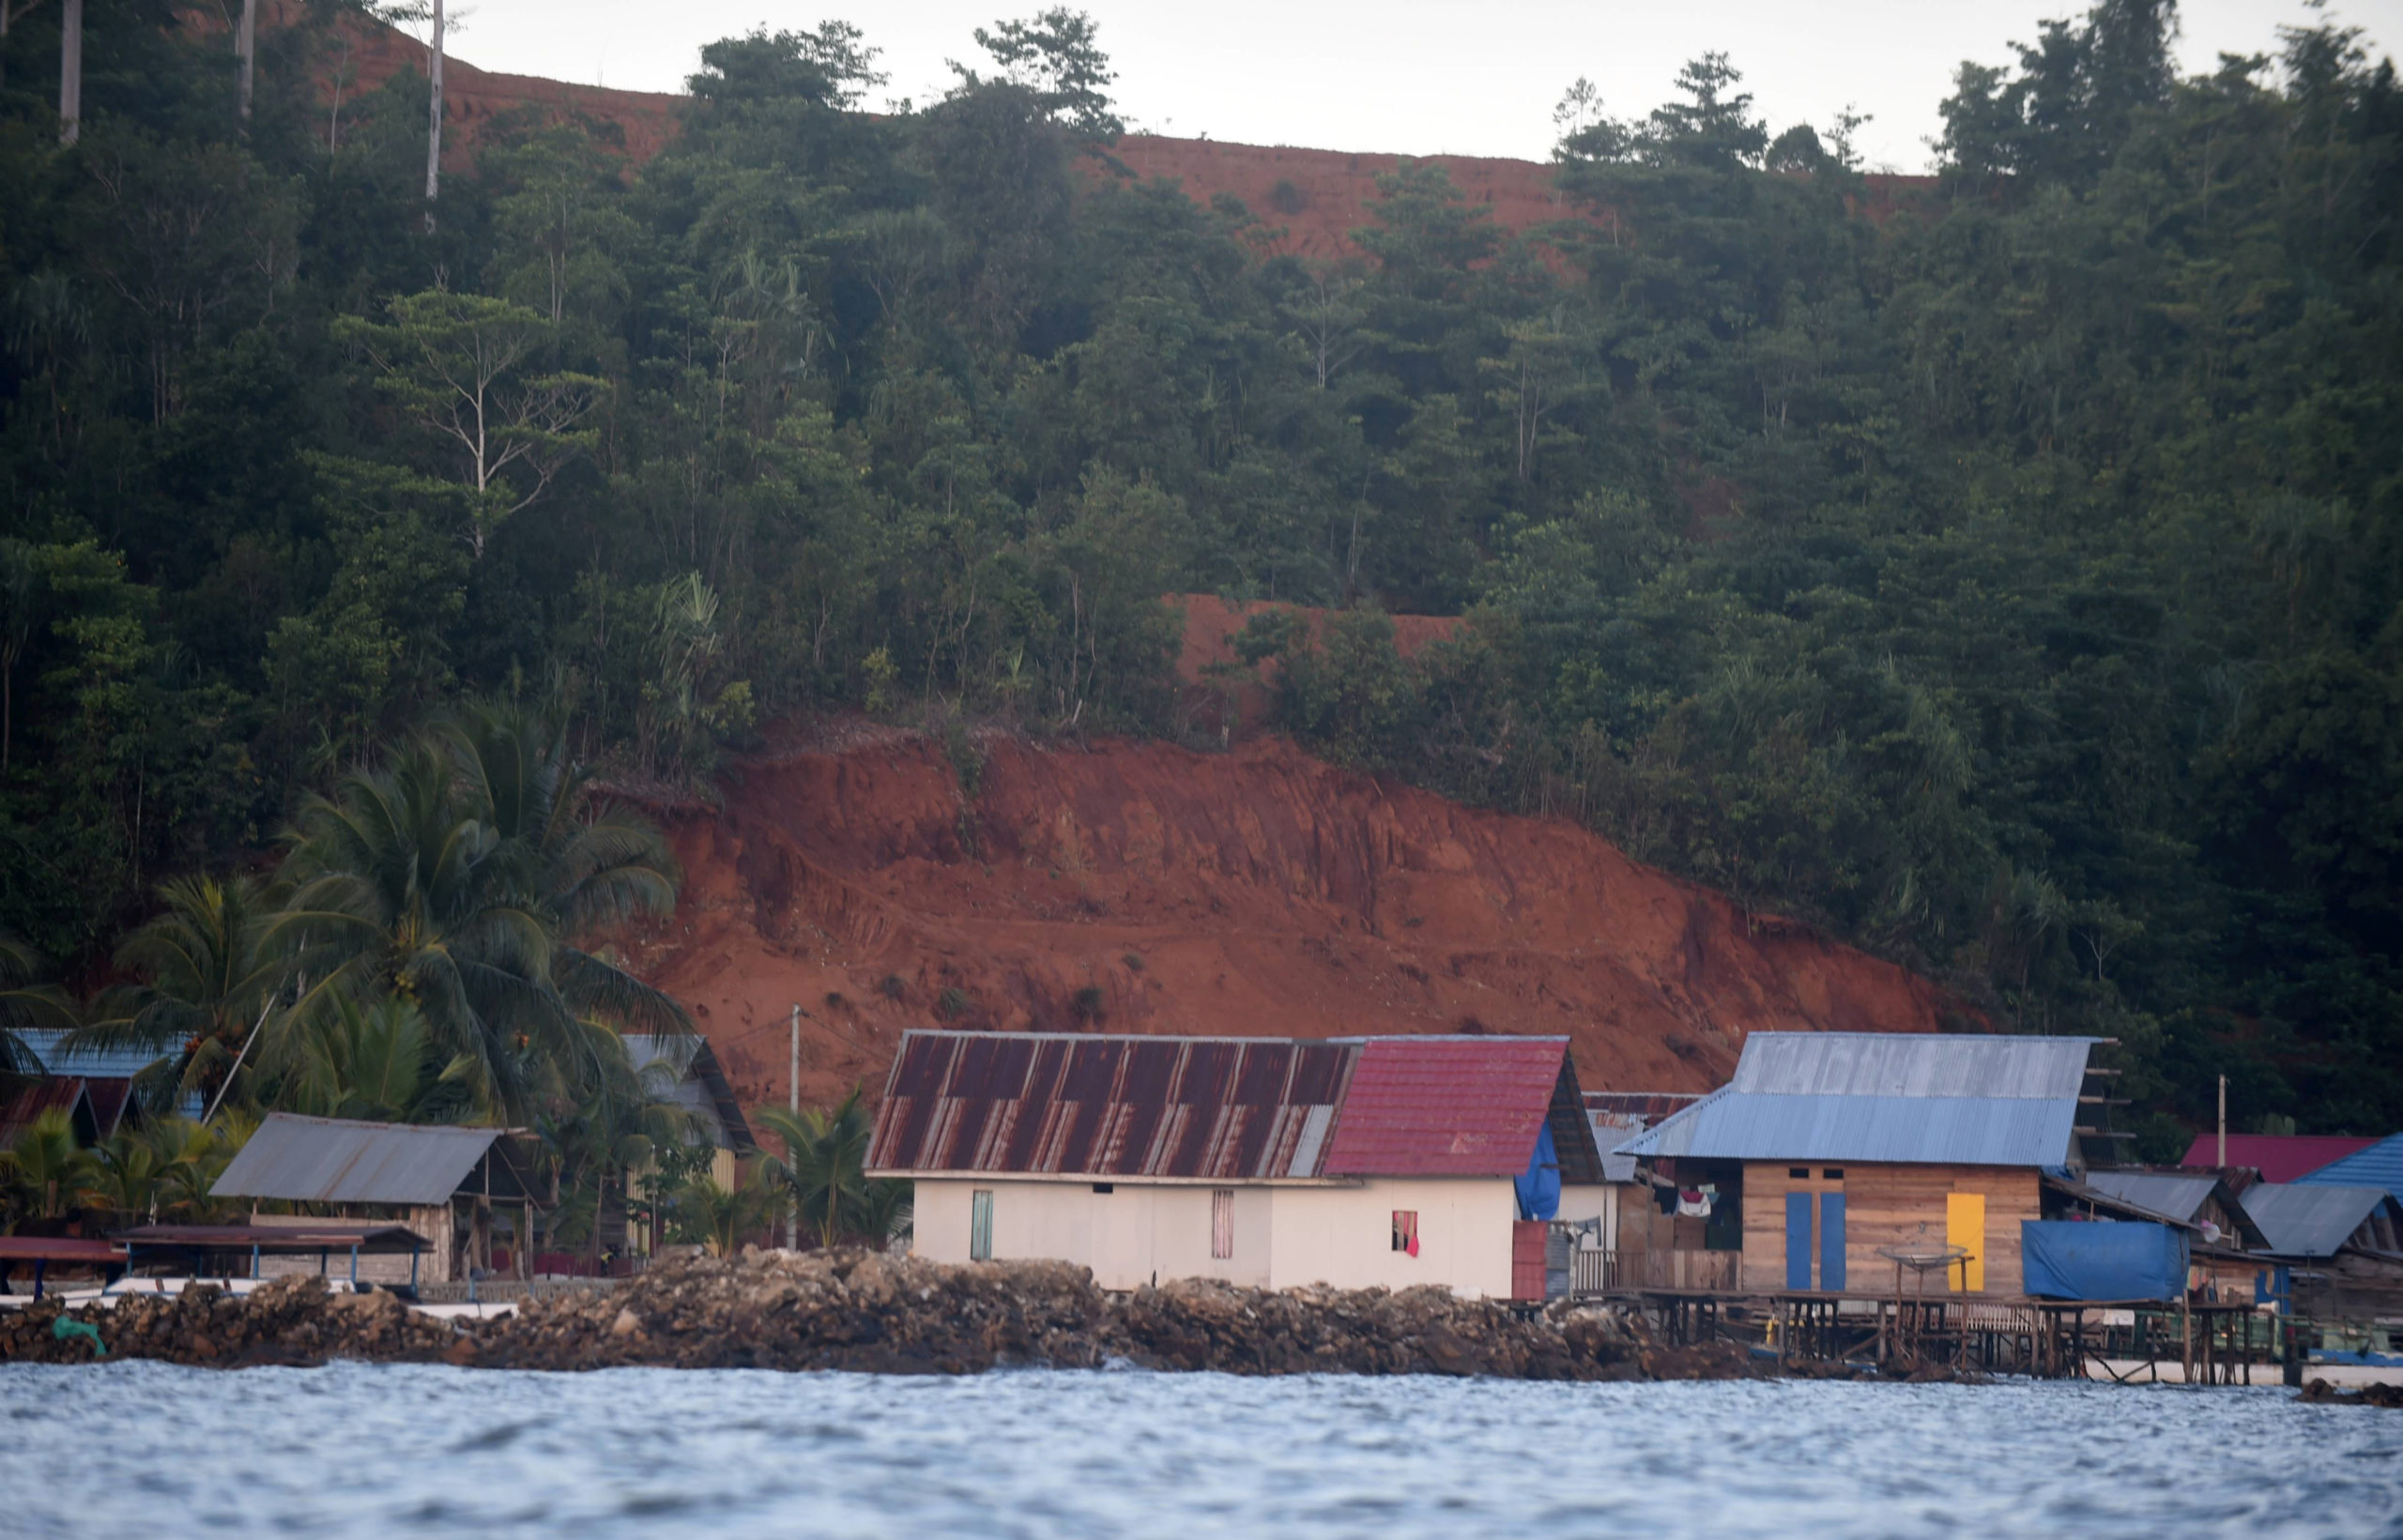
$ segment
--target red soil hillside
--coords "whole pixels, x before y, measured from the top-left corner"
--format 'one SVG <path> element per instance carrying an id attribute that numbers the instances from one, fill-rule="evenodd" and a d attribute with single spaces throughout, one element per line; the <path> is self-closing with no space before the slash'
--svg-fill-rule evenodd
<path id="1" fill-rule="evenodd" d="M 1174 178 L 1190 199 L 1206 206 L 1219 194 L 1232 194 L 1278 236 L 1264 244 L 1271 251 L 1323 260 L 1361 255 L 1349 232 L 1371 221 L 1367 206 L 1376 198 L 1375 178 L 1402 163 L 1399 156 L 1127 134 L 1110 151 L 1138 179 Z M 449 53 L 445 61 L 445 165 L 467 168 L 488 126 L 503 114 L 528 114 L 544 120 L 587 119 L 617 129 L 631 161 L 638 165 L 658 154 L 676 131 L 681 96 L 621 90 L 482 70 Z M 1556 200 L 1548 163 L 1505 159 L 1433 155 L 1424 160 L 1444 166 L 1469 205 L 1490 208 L 1495 229 L 1514 234 L 1578 213 Z M 402 70 L 423 74 L 427 51 L 413 37 L 382 24 L 347 24 L 355 49 L 345 98 L 373 90 Z M 1934 176 L 1870 175 L 1865 212 L 1880 224 L 1937 184 Z M 185 26 L 199 33 L 222 32 L 226 24 L 216 7 L 185 8 Z M 260 21 L 265 28 L 284 25 L 298 12 L 298 0 L 263 0 Z"/>
<path id="2" fill-rule="evenodd" d="M 784 1100 L 789 1004 L 804 1008 L 802 1093 L 819 1100 L 880 1079 L 902 1029 L 948 1019 L 1014 1029 L 1310 1035 L 1404 1031 L 1567 1032 L 1589 1088 L 1702 1090 L 1724 1079 L 1752 1029 L 1937 1029 L 1949 1002 L 1924 980 L 1795 928 L 1742 915 L 1725 899 L 1635 863 L 1577 826 L 1473 811 L 1429 794 L 1333 769 L 1276 740 L 1209 755 L 1153 742 L 1048 748 L 998 734 L 983 738 L 979 793 L 966 801 L 942 746 L 916 735 L 870 730 L 849 742 L 741 764 L 724 779 L 724 807 L 667 817 L 687 881 L 678 916 L 634 949 L 643 972 L 690 1004 L 747 1102 Z"/>

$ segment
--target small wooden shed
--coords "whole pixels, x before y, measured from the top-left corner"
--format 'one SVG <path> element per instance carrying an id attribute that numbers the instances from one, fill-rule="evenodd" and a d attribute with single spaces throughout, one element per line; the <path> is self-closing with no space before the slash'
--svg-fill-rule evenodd
<path id="1" fill-rule="evenodd" d="M 300 1204 L 313 1212 L 298 1214 L 253 1213 L 253 1226 L 288 1227 L 328 1218 L 392 1219 L 430 1243 L 414 1281 L 448 1283 L 491 1266 L 494 1212 L 501 1206 L 529 1228 L 533 1204 L 549 1199 L 537 1187 L 530 1163 L 513 1148 L 513 1129 L 398 1124 L 307 1117 L 279 1112 L 267 1117 L 211 1189 L 211 1197 Z M 408 1283 L 413 1258 L 360 1274 L 370 1282 Z"/>

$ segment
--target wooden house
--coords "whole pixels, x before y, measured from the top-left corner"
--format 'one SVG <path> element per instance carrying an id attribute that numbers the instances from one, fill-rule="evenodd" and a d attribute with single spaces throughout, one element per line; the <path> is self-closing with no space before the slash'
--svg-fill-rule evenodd
<path id="1" fill-rule="evenodd" d="M 1746 1042 L 1732 1083 L 1615 1148 L 1651 1176 L 1675 1185 L 1681 1210 L 1702 1210 L 1714 1219 L 1708 1249 L 1738 1251 L 1737 1287 L 1747 1291 L 1893 1292 L 1903 1273 L 1890 1252 L 1960 1248 L 1958 1260 L 1925 1278 L 1927 1291 L 2021 1297 L 2020 1225 L 2046 1217 L 2045 1173 L 2081 1173 L 2091 1147 L 2115 1138 L 2089 1117 L 2109 1100 L 2089 1090 L 2090 1038 L 1821 1033 L 1753 1033 Z"/>
<path id="2" fill-rule="evenodd" d="M 268 1114 L 212 1187 L 211 1197 L 300 1205 L 305 1213 L 253 1212 L 251 1223 L 264 1228 L 304 1226 L 329 1218 L 390 1221 L 406 1227 L 427 1244 L 422 1266 L 415 1256 L 387 1259 L 359 1275 L 375 1283 L 452 1282 L 492 1269 L 495 1208 L 529 1229 L 535 1203 L 549 1200 L 528 1158 L 504 1128 L 390 1124 L 278 1113 Z M 309 1257 L 283 1264 L 283 1271 L 314 1271 L 317 1259 Z"/>

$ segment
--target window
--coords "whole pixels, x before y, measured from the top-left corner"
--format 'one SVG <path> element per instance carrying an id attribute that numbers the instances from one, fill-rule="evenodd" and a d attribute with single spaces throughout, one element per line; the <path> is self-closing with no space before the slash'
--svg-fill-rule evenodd
<path id="1" fill-rule="evenodd" d="M 973 1190 L 972 1199 L 970 1255 L 972 1260 L 989 1260 L 992 1255 L 993 1196 L 989 1190 Z"/>
<path id="2" fill-rule="evenodd" d="M 1843 1167 L 1824 1167 L 1821 1172 L 1823 1179 L 1829 1181 L 1843 1181 L 1845 1174 Z"/>
<path id="3" fill-rule="evenodd" d="M 1094 1182 L 1091 1189 L 1094 1194 L 1100 1195 L 1110 1195 L 1114 1193 L 1114 1184 L 1108 1182 Z"/>
<path id="4" fill-rule="evenodd" d="M 1416 1211 L 1393 1211 L 1391 1250 L 1398 1252 L 1404 1252 L 1413 1257 L 1419 1256 L 1418 1215 Z"/>
<path id="5" fill-rule="evenodd" d="M 1808 1180 L 1810 1174 L 1808 1166 L 1789 1167 L 1788 1175 L 1791 1180 Z"/>
<path id="6" fill-rule="evenodd" d="M 1233 1192 L 1230 1189 L 1215 1189 L 1211 1198 L 1211 1255 L 1214 1259 L 1231 1258 L 1233 1255 Z"/>

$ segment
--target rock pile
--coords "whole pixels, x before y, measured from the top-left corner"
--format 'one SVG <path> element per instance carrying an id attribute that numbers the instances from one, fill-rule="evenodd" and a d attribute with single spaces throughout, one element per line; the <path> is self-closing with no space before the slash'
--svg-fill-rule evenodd
<path id="1" fill-rule="evenodd" d="M 1245 1373 L 1420 1373 L 1572 1380 L 1726 1378 L 1762 1372 L 1739 1344 L 1675 1349 L 1651 1340 L 1639 1317 L 1613 1307 L 1557 1305 L 1538 1316 L 1457 1298 L 1439 1288 L 1266 1291 L 1194 1279 L 1112 1298 L 1096 1288 L 1087 1269 L 1043 1261 L 954 1266 L 854 1250 L 668 1260 L 612 1292 L 582 1291 L 528 1302 L 511 1319 L 448 1322 L 407 1309 L 391 1294 L 335 1295 L 314 1277 L 285 1280 L 241 1298 L 202 1285 L 175 1297 L 130 1294 L 71 1318 L 95 1327 L 113 1354 L 221 1366 L 318 1363 L 333 1356 L 552 1371 L 633 1365 L 960 1374 L 1004 1366 L 1096 1367 L 1116 1360 L 1142 1367 Z M 85 1362 L 96 1356 L 88 1340 L 56 1334 L 60 1311 L 48 1305 L 0 1318 L 0 1361 Z"/>
<path id="2" fill-rule="evenodd" d="M 2304 1387 L 2299 1399 L 2309 1403 L 2367 1406 L 2390 1409 L 2403 1409 L 2403 1386 L 2375 1383 L 2349 1391 L 2333 1385 L 2324 1379 L 2314 1378 Z"/>
<path id="3" fill-rule="evenodd" d="M 73 1318 L 93 1328 L 109 1356 L 157 1358 L 186 1365 L 241 1368 L 270 1364 L 314 1365 L 335 1357 L 392 1361 L 434 1361 L 452 1345 L 454 1334 L 450 1324 L 411 1310 L 390 1293 L 332 1295 L 318 1276 L 281 1279 L 247 1296 L 236 1296 L 206 1283 L 167 1296 L 127 1292 L 108 1309 L 86 1309 Z M 0 1362 L 84 1363 L 99 1356 L 88 1334 L 56 1332 L 57 1309 L 38 1307 L 0 1317 Z"/>

